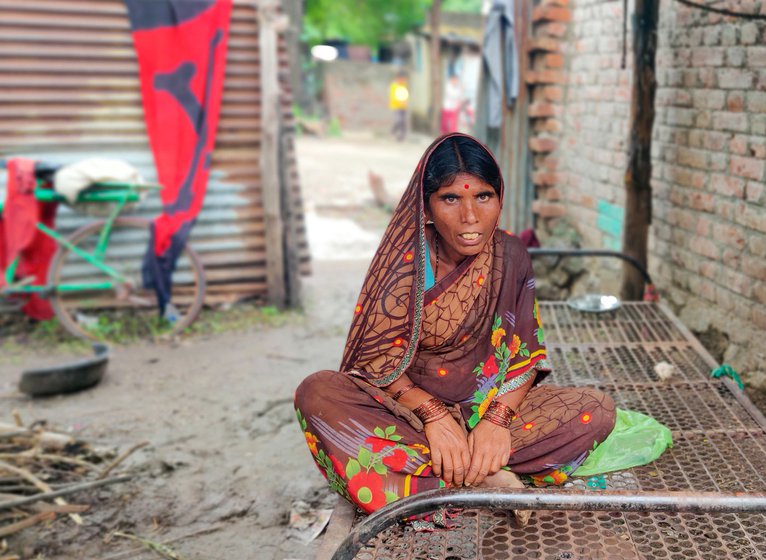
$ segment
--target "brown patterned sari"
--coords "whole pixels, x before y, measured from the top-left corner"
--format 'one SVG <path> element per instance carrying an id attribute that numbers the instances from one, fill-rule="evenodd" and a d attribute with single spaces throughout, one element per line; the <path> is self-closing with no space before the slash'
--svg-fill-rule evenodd
<path id="1" fill-rule="evenodd" d="M 496 230 L 494 238 L 477 256 L 468 258 L 432 288 L 425 290 L 426 225 L 423 198 L 423 174 L 429 157 L 441 142 L 459 133 L 438 138 L 424 154 L 396 210 L 373 259 L 356 306 L 339 373 L 327 370 L 310 375 L 296 390 L 296 411 L 313 457 L 333 489 L 369 513 L 403 496 L 446 485 L 431 472 L 428 445 L 419 420 L 380 390 L 406 373 L 415 384 L 453 408 L 453 414 L 468 431 L 475 426 L 503 383 L 535 367 L 538 383 L 547 373 L 543 329 L 534 295 L 534 278 L 530 260 L 522 241 L 507 232 Z M 614 404 L 608 396 L 595 390 L 536 385 L 525 397 L 511 426 L 512 452 L 508 466 L 514 472 L 532 475 L 539 482 L 560 483 L 584 460 L 590 450 L 608 435 L 614 424 Z"/>

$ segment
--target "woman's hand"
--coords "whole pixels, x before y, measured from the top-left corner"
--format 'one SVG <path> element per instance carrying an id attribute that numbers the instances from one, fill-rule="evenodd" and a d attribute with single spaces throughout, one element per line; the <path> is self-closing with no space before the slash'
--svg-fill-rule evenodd
<path id="1" fill-rule="evenodd" d="M 462 486 L 471 460 L 469 452 L 468 442 L 463 431 L 450 414 L 440 419 L 424 425 L 424 431 L 429 444 L 433 471 L 451 486 Z"/>
<path id="2" fill-rule="evenodd" d="M 501 467 L 506 465 L 510 457 L 511 447 L 511 441 L 510 430 L 485 420 L 480 422 L 468 436 L 467 441 L 471 458 L 470 465 L 464 482 L 466 486 L 476 486 L 482 483 L 486 477 L 499 471 Z"/>

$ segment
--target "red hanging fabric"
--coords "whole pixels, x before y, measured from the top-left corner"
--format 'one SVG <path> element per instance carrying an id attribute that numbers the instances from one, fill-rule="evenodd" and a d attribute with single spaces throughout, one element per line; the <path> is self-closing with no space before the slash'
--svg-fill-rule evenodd
<path id="1" fill-rule="evenodd" d="M 155 220 L 152 227 L 152 238 L 144 259 L 143 274 L 145 286 L 156 290 L 162 313 L 170 297 L 171 276 L 177 259 L 186 242 L 204 200 L 222 95 L 229 25 L 232 0 L 126 0 L 138 61 L 145 120 L 159 181 L 163 186 L 161 193 L 163 212 Z"/>
<path id="2" fill-rule="evenodd" d="M 5 270 L 18 256 L 19 264 L 15 274 L 16 279 L 34 277 L 34 285 L 43 285 L 47 282 L 48 266 L 58 246 L 55 241 L 37 229 L 37 223 L 40 222 L 52 229 L 55 225 L 56 204 L 37 201 L 34 194 L 36 184 L 35 173 L 35 161 L 23 158 L 12 158 L 7 161 L 7 191 L 5 204 L 0 221 L 0 269 Z M 53 311 L 48 301 L 37 295 L 31 295 L 21 310 L 34 319 L 47 320 L 53 318 Z M 5 285 L 5 277 L 0 274 L 0 288 Z"/>

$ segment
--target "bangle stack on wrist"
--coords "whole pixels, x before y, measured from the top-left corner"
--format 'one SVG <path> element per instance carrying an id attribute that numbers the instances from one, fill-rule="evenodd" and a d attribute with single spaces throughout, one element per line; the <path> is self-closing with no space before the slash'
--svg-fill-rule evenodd
<path id="1" fill-rule="evenodd" d="M 425 424 L 439 420 L 449 414 L 449 411 L 444 403 L 438 399 L 434 397 L 422 403 L 411 412 Z"/>
<path id="2" fill-rule="evenodd" d="M 413 383 L 409 383 L 402 388 L 398 391 L 392 396 L 392 399 L 396 401 L 404 394 L 414 388 L 416 387 Z"/>
<path id="3" fill-rule="evenodd" d="M 512 408 L 494 399 L 489 405 L 482 418 L 483 419 L 502 427 L 509 429 L 513 418 L 516 414 Z"/>

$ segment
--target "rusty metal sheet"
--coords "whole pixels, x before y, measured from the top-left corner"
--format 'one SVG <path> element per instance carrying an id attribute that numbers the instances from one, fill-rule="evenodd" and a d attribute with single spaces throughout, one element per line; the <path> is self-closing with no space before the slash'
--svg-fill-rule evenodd
<path id="1" fill-rule="evenodd" d="M 0 0 L 0 155 L 5 156 L 16 154 L 65 163 L 85 157 L 119 157 L 139 168 L 149 181 L 155 180 L 151 154 L 146 136 L 136 63 L 126 10 L 123 0 Z M 234 1 L 220 121 L 205 204 L 191 238 L 208 270 L 208 303 L 265 295 L 266 255 L 259 168 L 260 116 L 258 21 L 254 3 Z M 309 271 L 309 255 L 303 220 L 302 203 L 292 142 L 286 142 L 289 147 L 287 156 L 290 205 L 295 217 L 302 271 Z M 94 219 L 63 208 L 57 225 L 65 233 Z M 289 86 L 285 80 L 281 105 L 285 129 L 291 134 L 294 126 Z M 152 217 L 160 210 L 159 198 L 148 198 L 136 211 L 137 216 Z M 287 53 L 283 40 L 279 49 L 279 63 L 286 81 Z M 129 254 L 138 255 L 145 249 L 137 244 Z"/>

